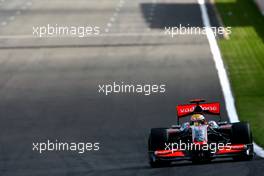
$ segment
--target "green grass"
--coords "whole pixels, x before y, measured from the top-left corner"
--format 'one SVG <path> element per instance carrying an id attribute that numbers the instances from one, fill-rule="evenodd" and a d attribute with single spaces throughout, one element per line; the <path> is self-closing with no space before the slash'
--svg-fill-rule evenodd
<path id="1" fill-rule="evenodd" d="M 248 121 L 252 125 L 254 140 L 264 148 L 264 18 L 259 11 L 253 0 L 216 0 L 216 6 L 225 26 L 232 26 L 232 33 L 229 40 L 222 39 L 218 41 L 229 76 L 236 101 L 236 106 L 238 111 L 239 117 L 241 121 Z"/>

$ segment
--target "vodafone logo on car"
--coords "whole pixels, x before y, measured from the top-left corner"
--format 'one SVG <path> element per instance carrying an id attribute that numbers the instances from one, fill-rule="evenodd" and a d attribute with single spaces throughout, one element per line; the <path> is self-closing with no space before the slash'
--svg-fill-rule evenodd
<path id="1" fill-rule="evenodd" d="M 194 104 L 188 104 L 184 105 L 178 105 L 176 108 L 178 116 L 181 117 L 186 115 L 194 111 L 194 108 L 197 106 Z M 204 110 L 207 110 L 211 112 L 212 113 L 220 113 L 220 103 L 207 103 L 206 104 L 202 104 L 198 105 Z"/>

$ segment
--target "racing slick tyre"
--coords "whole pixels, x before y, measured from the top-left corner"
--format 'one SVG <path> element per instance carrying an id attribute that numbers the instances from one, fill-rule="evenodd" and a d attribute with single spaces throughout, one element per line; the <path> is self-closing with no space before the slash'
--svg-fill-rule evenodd
<path id="1" fill-rule="evenodd" d="M 148 143 L 149 156 L 149 160 L 150 166 L 156 168 L 154 167 L 159 167 L 168 166 L 170 163 L 170 161 L 159 160 L 155 155 L 154 152 L 157 150 L 164 150 L 165 148 L 165 143 L 168 142 L 168 136 L 167 129 L 165 128 L 153 128 L 150 133 Z"/>
<path id="2" fill-rule="evenodd" d="M 236 156 L 232 158 L 237 161 L 246 160 L 250 160 L 253 158 L 254 154 L 253 150 L 253 146 L 252 142 L 253 142 L 251 129 L 249 124 L 245 122 L 239 122 L 237 123 L 233 123 L 232 126 L 232 134 L 231 141 L 232 139 L 232 144 L 245 144 L 249 145 L 248 150 L 249 150 L 248 153 L 243 154 L 240 156 Z"/>

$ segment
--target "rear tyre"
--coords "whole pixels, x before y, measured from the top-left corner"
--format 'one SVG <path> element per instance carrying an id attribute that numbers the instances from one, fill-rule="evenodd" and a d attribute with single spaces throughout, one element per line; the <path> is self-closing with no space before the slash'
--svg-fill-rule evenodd
<path id="1" fill-rule="evenodd" d="M 157 150 L 164 150 L 165 148 L 165 143 L 168 142 L 168 136 L 167 129 L 165 128 L 153 128 L 150 133 L 148 143 L 149 156 L 149 160 L 150 166 L 154 168 L 158 167 L 162 167 L 167 166 L 170 164 L 170 161 L 165 161 L 161 160 L 155 156 L 154 152 Z"/>
<path id="2" fill-rule="evenodd" d="M 250 160 L 252 159 L 254 155 L 253 146 L 252 141 L 253 143 L 252 135 L 251 131 L 250 126 L 248 123 L 244 122 L 240 122 L 236 123 L 233 123 L 232 126 L 232 136 L 231 138 L 232 144 L 247 144 L 249 145 L 248 149 L 249 150 L 240 156 L 233 157 L 234 160 L 237 161 L 246 160 Z"/>

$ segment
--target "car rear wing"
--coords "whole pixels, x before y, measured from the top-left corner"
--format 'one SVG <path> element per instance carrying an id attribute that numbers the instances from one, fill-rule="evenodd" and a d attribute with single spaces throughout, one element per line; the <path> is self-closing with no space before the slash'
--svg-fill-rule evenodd
<path id="1" fill-rule="evenodd" d="M 207 103 L 199 103 L 204 101 L 198 100 L 194 101 L 191 101 L 191 103 L 196 103 L 194 104 L 188 104 L 178 105 L 176 106 L 177 116 L 177 120 L 179 125 L 179 120 L 180 118 L 194 114 L 198 114 L 196 113 L 203 114 L 220 115 L 220 104 L 219 102 Z"/>

